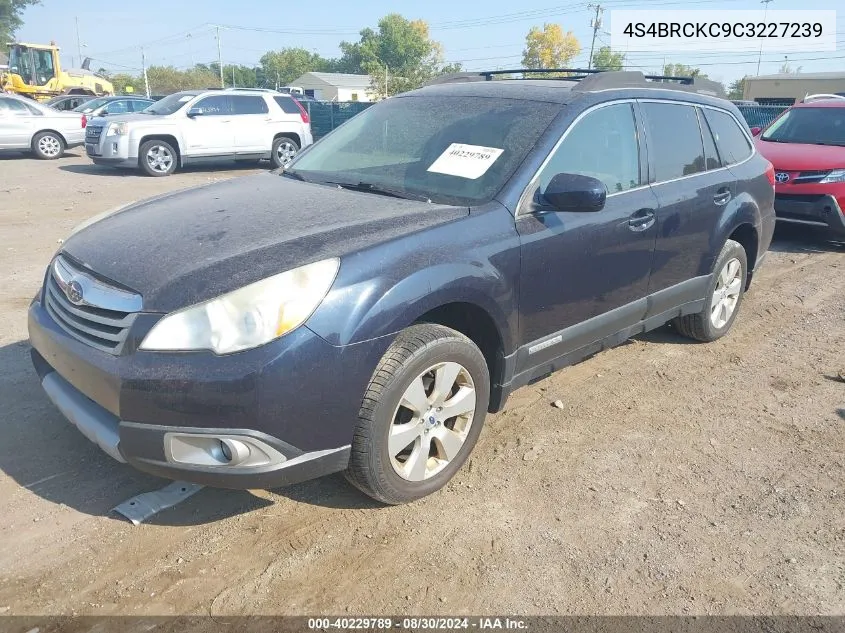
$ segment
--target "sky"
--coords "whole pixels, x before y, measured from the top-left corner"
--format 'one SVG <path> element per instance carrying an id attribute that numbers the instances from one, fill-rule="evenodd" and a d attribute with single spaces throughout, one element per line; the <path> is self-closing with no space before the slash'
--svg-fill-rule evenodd
<path id="1" fill-rule="evenodd" d="M 555 22 L 576 35 L 583 49 L 572 65 L 586 68 L 592 35 L 590 22 L 595 13 L 586 0 L 556 0 L 527 0 L 517 3 L 507 0 L 468 1 L 432 0 L 411 3 L 394 0 L 323 0 L 319 2 L 287 2 L 276 0 L 149 0 L 109 3 L 86 0 L 42 0 L 42 4 L 25 10 L 24 25 L 17 33 L 18 40 L 44 44 L 54 40 L 62 49 L 62 62 L 64 66 L 79 65 L 76 24 L 78 19 L 82 55 L 93 57 L 92 67 L 136 74 L 141 69 L 143 47 L 147 64 L 183 67 L 217 60 L 216 24 L 220 26 L 220 41 L 223 63 L 256 65 L 264 51 L 286 47 L 302 47 L 328 57 L 338 57 L 340 41 L 356 41 L 361 28 L 376 27 L 379 18 L 394 11 L 410 19 L 423 19 L 429 23 L 431 37 L 442 44 L 447 62 L 461 62 L 466 70 L 519 68 L 526 34 L 531 27 Z M 757 74 L 758 48 L 752 45 L 734 53 L 627 52 L 626 68 L 659 73 L 664 61 L 698 66 L 712 78 L 727 83 L 746 75 Z M 761 8 L 760 0 L 597 0 L 605 7 L 602 30 L 598 34 L 595 49 L 610 42 L 609 32 L 613 9 L 709 10 Z M 789 53 L 789 66 L 808 72 L 845 70 L 845 9 L 837 17 L 837 51 L 829 53 Z M 838 0 L 772 0 L 769 9 L 837 9 Z M 760 74 L 776 73 L 784 62 L 784 52 L 767 46 L 761 59 Z"/>

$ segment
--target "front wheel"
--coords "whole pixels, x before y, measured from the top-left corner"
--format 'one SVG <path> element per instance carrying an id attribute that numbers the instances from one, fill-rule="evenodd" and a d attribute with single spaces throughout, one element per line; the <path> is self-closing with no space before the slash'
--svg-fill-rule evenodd
<path id="1" fill-rule="evenodd" d="M 299 144 L 292 138 L 286 136 L 282 136 L 275 139 L 272 146 L 271 157 L 271 162 L 274 168 L 282 168 L 286 166 L 291 162 L 298 152 L 300 148 Z"/>
<path id="2" fill-rule="evenodd" d="M 738 313 L 744 294 L 747 277 L 747 254 L 740 243 L 728 239 L 716 261 L 706 295 L 705 305 L 700 313 L 679 317 L 673 321 L 674 328 L 682 335 L 704 342 L 714 341 L 725 335 L 730 329 Z"/>
<path id="3" fill-rule="evenodd" d="M 348 480 L 366 494 L 383 503 L 394 504 L 406 503 L 430 494 L 443 487 L 462 466 L 478 439 L 487 411 L 490 389 L 488 368 L 483 355 L 473 342 L 457 331 L 435 324 L 419 324 L 404 330 L 386 352 L 372 378 L 363 399 L 353 439 L 350 461 L 346 474 Z"/>
<path id="4" fill-rule="evenodd" d="M 139 165 L 143 172 L 148 175 L 157 177 L 170 175 L 175 171 L 177 162 L 177 153 L 173 147 L 167 142 L 159 140 L 151 140 L 142 144 L 139 149 Z"/>
<path id="5" fill-rule="evenodd" d="M 65 145 L 63 138 L 55 132 L 45 131 L 35 135 L 32 141 L 32 151 L 37 158 L 43 160 L 53 160 L 58 158 L 64 153 Z"/>

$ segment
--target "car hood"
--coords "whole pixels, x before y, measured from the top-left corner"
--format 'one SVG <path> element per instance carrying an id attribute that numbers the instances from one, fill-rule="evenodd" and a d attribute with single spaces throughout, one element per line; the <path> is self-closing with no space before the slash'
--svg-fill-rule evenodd
<path id="1" fill-rule="evenodd" d="M 768 142 L 757 138 L 756 143 L 758 151 L 774 165 L 775 169 L 785 171 L 791 171 L 828 170 L 845 168 L 845 147 L 837 146 L 828 146 L 808 144 Z"/>
<path id="2" fill-rule="evenodd" d="M 165 195 L 126 207 L 69 236 L 61 250 L 89 270 L 142 294 L 144 311 L 167 312 L 203 301 L 285 270 L 330 257 L 346 255 L 358 250 L 468 215 L 468 208 L 426 203 L 340 189 L 329 186 L 300 182 L 271 173 L 245 177 Z"/>

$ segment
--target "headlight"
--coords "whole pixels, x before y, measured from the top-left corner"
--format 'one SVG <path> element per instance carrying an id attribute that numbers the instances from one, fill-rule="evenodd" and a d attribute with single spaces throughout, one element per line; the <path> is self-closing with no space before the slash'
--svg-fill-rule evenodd
<path id="1" fill-rule="evenodd" d="M 124 135 L 128 134 L 128 124 L 125 122 L 113 122 L 108 125 L 106 133 L 107 136 L 114 135 Z"/>
<path id="2" fill-rule="evenodd" d="M 340 259 L 334 258 L 317 262 L 267 278 L 211 300 L 167 315 L 156 324 L 141 344 L 140 349 L 164 351 L 208 349 L 218 354 L 226 354 L 263 345 L 293 330 L 305 322 L 326 296 L 336 276 Z"/>
<path id="3" fill-rule="evenodd" d="M 845 182 L 845 169 L 837 169 L 832 171 L 823 179 L 818 184 L 825 184 L 838 183 Z"/>

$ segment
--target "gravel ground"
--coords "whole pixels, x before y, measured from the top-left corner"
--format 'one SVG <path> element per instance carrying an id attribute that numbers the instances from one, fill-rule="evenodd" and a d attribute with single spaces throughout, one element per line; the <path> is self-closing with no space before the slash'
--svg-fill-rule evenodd
<path id="1" fill-rule="evenodd" d="M 729 337 L 708 345 L 689 343 L 665 327 L 516 392 L 503 413 L 489 417 L 471 460 L 444 491 L 409 506 L 383 508 L 368 501 L 337 476 L 273 491 L 205 490 L 137 528 L 108 511 L 121 500 L 165 484 L 109 459 L 66 422 L 43 394 L 29 361 L 25 313 L 52 253 L 75 224 L 110 208 L 163 192 L 250 173 L 256 169 L 193 170 L 158 180 L 92 166 L 77 150 L 57 162 L 42 162 L 15 156 L 0 157 L 0 265 L 6 273 L 0 296 L 0 396 L 3 412 L 0 439 L 0 614 L 479 614 L 845 614 L 845 382 L 845 248 L 812 233 L 781 230 Z"/>

